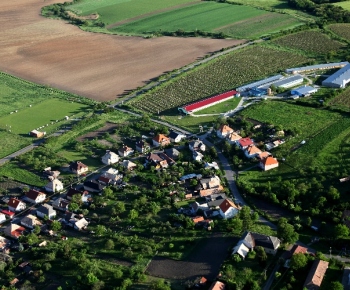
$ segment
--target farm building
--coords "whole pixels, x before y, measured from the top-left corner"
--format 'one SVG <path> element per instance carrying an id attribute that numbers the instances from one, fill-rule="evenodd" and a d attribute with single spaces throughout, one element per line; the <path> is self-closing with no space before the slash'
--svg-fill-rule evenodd
<path id="1" fill-rule="evenodd" d="M 239 92 L 242 92 L 250 90 L 253 88 L 259 87 L 265 85 L 279 80 L 283 78 L 283 76 L 281 75 L 276 75 L 265 79 L 248 84 L 237 88 L 236 90 Z"/>
<path id="2" fill-rule="evenodd" d="M 217 104 L 228 100 L 235 97 L 235 96 L 239 96 L 239 94 L 236 90 L 232 90 L 227 92 L 214 96 L 201 100 L 191 104 L 180 107 L 178 109 L 181 113 L 190 114 L 203 109 Z"/>
<path id="3" fill-rule="evenodd" d="M 321 287 L 322 281 L 328 268 L 328 266 L 329 262 L 318 259 L 314 261 L 312 266 L 306 279 L 304 285 L 305 289 L 318 289 Z"/>
<path id="4" fill-rule="evenodd" d="M 301 67 L 298 67 L 286 69 L 286 73 L 294 74 L 303 72 L 307 72 L 319 70 L 325 70 L 337 68 L 341 68 L 347 65 L 349 63 L 347 62 L 339 62 L 335 63 L 331 63 L 314 65 L 313 65 Z"/>
<path id="5" fill-rule="evenodd" d="M 300 84 L 303 82 L 303 78 L 301 75 L 297 74 L 292 76 L 286 77 L 281 79 L 265 85 L 259 87 L 259 89 L 266 89 L 266 90 L 272 85 L 273 85 L 278 88 L 289 88 Z"/>
<path id="6" fill-rule="evenodd" d="M 249 90 L 249 95 L 251 96 L 260 97 L 267 94 L 267 90 L 266 89 L 256 88 L 251 88 L 253 89 Z"/>
<path id="7" fill-rule="evenodd" d="M 46 132 L 42 132 L 35 130 L 31 130 L 33 131 L 30 131 L 29 135 L 36 138 L 41 138 L 45 136 L 46 134 Z"/>
<path id="8" fill-rule="evenodd" d="M 347 65 L 340 69 L 335 73 L 322 82 L 322 85 L 327 87 L 344 88 L 350 81 L 350 64 L 347 64 Z"/>
<path id="9" fill-rule="evenodd" d="M 303 86 L 301 87 L 296 88 L 292 90 L 291 91 L 291 95 L 294 95 L 302 97 L 308 96 L 312 94 L 317 92 L 318 90 L 318 89 L 311 86 Z"/>

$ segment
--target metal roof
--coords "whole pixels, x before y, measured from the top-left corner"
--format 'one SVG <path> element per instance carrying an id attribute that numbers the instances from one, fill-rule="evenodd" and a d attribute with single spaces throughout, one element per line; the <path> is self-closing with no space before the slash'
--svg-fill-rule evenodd
<path id="1" fill-rule="evenodd" d="M 349 81 L 350 83 L 350 64 L 347 64 L 346 66 L 340 69 L 335 73 L 322 82 L 322 85 L 327 86 L 345 87 L 345 86 Z"/>
<path id="2" fill-rule="evenodd" d="M 330 69 L 336 67 L 343 67 L 350 63 L 348 62 L 339 62 L 335 63 L 331 63 L 314 65 L 313 65 L 301 67 L 298 67 L 286 69 L 286 72 L 289 73 L 307 71 L 317 70 L 326 69 Z"/>
<path id="3" fill-rule="evenodd" d="M 273 84 L 268 84 L 270 85 L 268 86 L 273 85 L 277 87 L 286 86 L 289 84 L 299 80 L 303 80 L 303 78 L 302 76 L 297 74 L 298 75 L 295 75 L 288 77 L 282 79 L 272 83 Z"/>
<path id="4" fill-rule="evenodd" d="M 307 95 L 312 93 L 317 92 L 317 89 L 311 86 L 304 86 L 296 88 L 291 91 L 292 93 L 294 92 L 298 94 L 299 95 Z"/>
<path id="5" fill-rule="evenodd" d="M 261 86 L 267 83 L 268 83 L 279 80 L 283 78 L 283 76 L 279 74 L 265 79 L 248 84 L 240 87 L 236 89 L 238 92 L 242 92 L 244 91 L 252 88 Z"/>

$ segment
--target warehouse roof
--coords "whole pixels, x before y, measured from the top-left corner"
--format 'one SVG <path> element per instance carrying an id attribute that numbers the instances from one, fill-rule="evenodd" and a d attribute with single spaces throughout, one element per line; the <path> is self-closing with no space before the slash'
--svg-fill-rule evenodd
<path id="1" fill-rule="evenodd" d="M 299 72 L 316 70 L 329 69 L 337 67 L 342 67 L 347 65 L 349 63 L 347 62 L 339 62 L 335 63 L 331 63 L 314 65 L 313 65 L 301 67 L 298 67 L 286 69 L 287 74 L 288 73 L 292 73 Z"/>
<path id="2" fill-rule="evenodd" d="M 268 83 L 279 80 L 283 78 L 283 76 L 279 74 L 262 80 L 258 81 L 242 86 L 238 88 L 237 89 L 238 92 L 242 92 L 252 88 L 261 86 Z"/>
<path id="3" fill-rule="evenodd" d="M 259 88 L 264 88 L 266 89 L 272 85 L 274 85 L 276 87 L 281 87 L 286 86 L 290 83 L 292 83 L 299 80 L 301 80 L 304 78 L 301 75 L 297 74 L 292 76 L 286 77 L 280 80 L 278 80 L 274 82 L 266 84 L 266 86 L 262 86 Z"/>
<path id="4" fill-rule="evenodd" d="M 341 87 L 345 87 L 346 83 L 348 83 L 350 80 L 350 64 L 347 64 L 347 65 L 340 69 L 332 75 L 322 82 L 322 85 L 328 86 L 326 85 L 332 85 Z"/>
<path id="5" fill-rule="evenodd" d="M 311 86 L 304 86 L 296 88 L 291 91 L 292 94 L 303 95 L 307 95 L 317 92 L 317 89 Z"/>

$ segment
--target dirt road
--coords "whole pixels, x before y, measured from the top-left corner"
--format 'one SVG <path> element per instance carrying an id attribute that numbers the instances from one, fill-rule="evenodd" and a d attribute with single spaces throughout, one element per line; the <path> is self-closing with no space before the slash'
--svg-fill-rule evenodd
<path id="1" fill-rule="evenodd" d="M 197 38 L 179 38 L 163 37 L 151 39 L 144 39 L 140 37 L 127 37 L 84 32 L 77 27 L 66 23 L 64 21 L 44 18 L 39 14 L 42 6 L 64 1 L 62 0 L 1 0 L 0 5 L 0 70 L 31 81 L 54 87 L 102 101 L 114 100 L 117 96 L 128 90 L 141 86 L 150 79 L 158 76 L 163 73 L 183 66 L 210 52 L 217 51 L 224 47 L 232 46 L 242 42 L 238 40 L 220 40 Z"/>

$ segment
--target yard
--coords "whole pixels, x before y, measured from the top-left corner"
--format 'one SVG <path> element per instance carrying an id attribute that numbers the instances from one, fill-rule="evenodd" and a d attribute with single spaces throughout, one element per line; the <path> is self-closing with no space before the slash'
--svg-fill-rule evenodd
<path id="1" fill-rule="evenodd" d="M 163 119 L 171 124 L 173 124 L 194 133 L 199 133 L 200 131 L 199 126 L 203 126 L 203 131 L 207 131 L 211 126 L 212 128 L 214 123 L 215 123 L 219 116 L 206 116 L 196 117 L 190 116 L 172 115 L 168 114 L 170 115 L 165 115 L 161 117 Z"/>
<path id="2" fill-rule="evenodd" d="M 208 114 L 218 114 L 225 113 L 231 110 L 234 110 L 237 106 L 241 100 L 240 96 L 239 98 L 235 97 L 235 98 L 229 100 L 201 110 L 197 111 L 194 113 L 195 115 Z"/>

